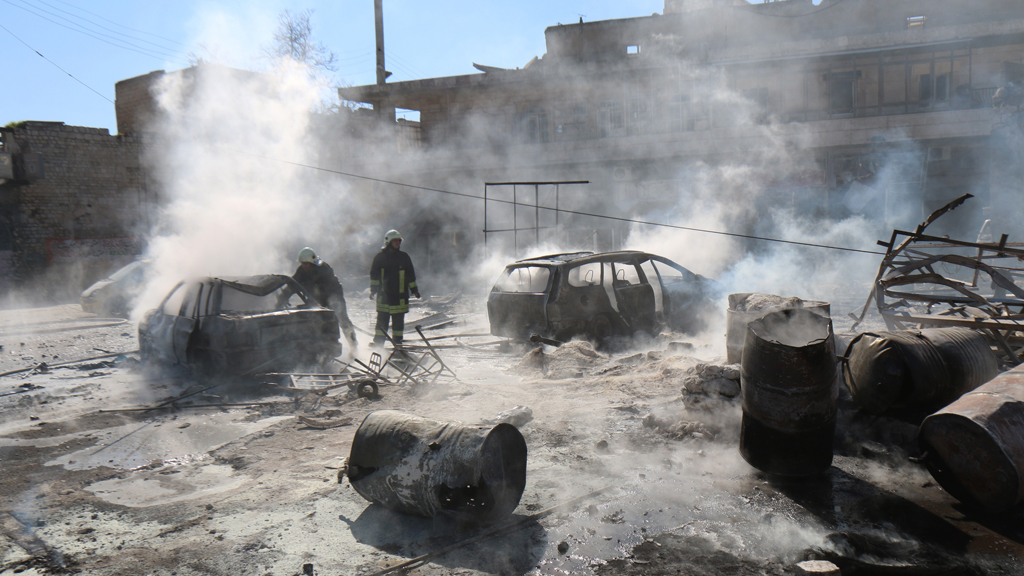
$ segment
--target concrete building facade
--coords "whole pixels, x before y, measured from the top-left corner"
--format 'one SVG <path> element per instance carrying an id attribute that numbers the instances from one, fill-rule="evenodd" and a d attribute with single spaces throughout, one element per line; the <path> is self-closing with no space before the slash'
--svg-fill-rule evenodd
<path id="1" fill-rule="evenodd" d="M 806 213 L 837 218 L 861 213 L 888 226 L 910 225 L 951 199 L 968 192 L 980 198 L 958 216 L 964 229 L 976 229 L 985 217 L 999 218 L 1000 206 L 1021 200 L 1001 187 L 994 197 L 989 192 L 991 134 L 1014 109 L 993 107 L 994 92 L 1024 80 L 1024 4 L 1016 0 L 987 0 L 969 3 L 956 0 L 821 0 L 785 0 L 753 5 L 743 1 L 666 0 L 663 14 L 617 20 L 561 24 L 545 29 L 547 53 L 516 70 L 477 65 L 484 73 L 338 89 L 340 98 L 369 105 L 419 111 L 419 138 L 425 148 L 489 148 L 490 153 L 457 155 L 434 171 L 474 175 L 466 181 L 494 178 L 541 180 L 589 179 L 591 195 L 633 215 L 661 212 L 679 200 L 678 190 L 693 166 L 766 161 L 785 150 L 786 167 L 756 173 L 761 191 Z"/>

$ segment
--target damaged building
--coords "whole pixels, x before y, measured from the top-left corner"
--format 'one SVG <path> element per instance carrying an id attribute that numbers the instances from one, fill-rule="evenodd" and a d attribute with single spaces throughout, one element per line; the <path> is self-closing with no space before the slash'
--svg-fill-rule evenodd
<path id="1" fill-rule="evenodd" d="M 130 261 L 143 250 L 150 216 L 156 202 L 145 181 L 140 137 L 130 135 L 111 136 L 107 129 L 69 126 L 61 122 L 28 121 L 0 129 L 0 287 L 20 284 L 30 286 L 56 278 L 70 281 L 68 294 L 47 294 L 50 299 L 76 295 L 84 287 Z"/>
<path id="2" fill-rule="evenodd" d="M 588 180 L 582 200 L 562 203 L 577 210 L 644 215 L 675 209 L 702 167 L 771 162 L 771 150 L 786 149 L 787 166 L 751 175 L 745 197 L 757 191 L 768 205 L 790 207 L 802 214 L 840 218 L 860 214 L 884 228 L 914 224 L 953 198 L 969 192 L 982 200 L 944 224 L 976 232 L 986 218 L 1016 222 L 1018 185 L 1004 174 L 1008 166 L 991 150 L 1001 145 L 992 133 L 1019 103 L 1012 98 L 992 98 L 1000 87 L 1014 87 L 1024 78 L 1024 14 L 1018 1 L 1002 0 L 968 4 L 952 0 L 913 0 L 894 3 L 883 0 L 792 0 L 763 3 L 666 0 L 663 13 L 634 18 L 554 25 L 545 30 L 547 53 L 516 69 L 474 64 L 482 73 L 340 88 L 341 99 L 374 108 L 381 123 L 402 133 L 397 139 L 407 142 L 412 128 L 420 147 L 393 146 L 405 156 L 451 148 L 475 151 L 416 168 L 423 179 L 445 181 L 462 178 L 478 194 L 480 182 Z M 582 249 L 619 249 L 628 229 L 606 221 L 587 221 L 597 239 Z M 529 214 L 511 226 L 525 229 L 545 223 Z M 517 201 L 534 204 L 534 187 L 522 187 Z M 419 112 L 418 123 L 395 118 L 395 110 Z"/>

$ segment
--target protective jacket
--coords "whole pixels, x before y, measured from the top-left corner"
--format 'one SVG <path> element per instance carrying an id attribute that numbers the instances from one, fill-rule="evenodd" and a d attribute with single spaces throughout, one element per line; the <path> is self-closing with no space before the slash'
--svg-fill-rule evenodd
<path id="1" fill-rule="evenodd" d="M 322 261 L 319 265 L 315 264 L 307 268 L 299 266 L 292 278 L 299 284 L 322 306 L 330 308 L 329 300 L 333 295 L 344 301 L 344 292 L 341 284 L 330 265 Z"/>
<path id="2" fill-rule="evenodd" d="M 387 246 L 378 253 L 373 260 L 370 271 L 370 293 L 376 295 L 376 308 L 378 312 L 384 312 L 390 314 L 399 314 L 408 312 L 409 291 L 418 292 L 416 280 L 412 262 L 407 253 Z"/>

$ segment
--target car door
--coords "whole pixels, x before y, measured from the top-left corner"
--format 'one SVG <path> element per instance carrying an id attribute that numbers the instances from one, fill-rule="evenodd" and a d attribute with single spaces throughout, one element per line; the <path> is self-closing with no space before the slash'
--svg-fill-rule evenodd
<path id="1" fill-rule="evenodd" d="M 614 277 L 613 284 L 614 293 L 620 315 L 633 331 L 643 330 L 649 333 L 653 331 L 656 325 L 656 308 L 655 291 L 640 272 L 635 264 L 631 262 L 613 262 Z"/>
<path id="2" fill-rule="evenodd" d="M 198 325 L 200 302 L 202 302 L 204 293 L 208 288 L 205 284 L 198 282 L 187 284 L 187 290 L 178 314 L 174 319 L 172 333 L 172 346 L 177 363 L 184 365 L 188 363 L 188 345 L 192 335 Z"/>
<path id="3" fill-rule="evenodd" d="M 146 328 L 146 335 L 149 341 L 149 349 L 160 362 L 173 364 L 178 362 L 174 348 L 174 327 L 186 295 L 187 289 L 185 283 L 179 283 L 171 291 L 162 302 L 148 322 Z"/>

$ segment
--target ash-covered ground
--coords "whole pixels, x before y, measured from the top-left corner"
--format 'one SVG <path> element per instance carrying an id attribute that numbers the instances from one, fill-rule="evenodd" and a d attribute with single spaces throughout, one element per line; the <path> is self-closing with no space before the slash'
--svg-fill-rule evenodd
<path id="1" fill-rule="evenodd" d="M 431 384 L 381 385 L 379 398 L 360 398 L 343 387 L 320 397 L 261 387 L 257 383 L 192 379 L 177 373 L 150 369 L 138 363 L 136 325 L 96 319 L 71 306 L 0 312 L 0 373 L 48 365 L 0 377 L 0 495 L 0 574 L 293 575 L 311 569 L 318 575 L 371 574 L 492 529 L 399 514 L 365 501 L 339 475 L 357 426 L 371 410 L 394 409 L 433 419 L 481 423 L 515 407 L 529 451 L 526 492 L 510 521 L 518 528 L 460 547 L 412 570 L 421 575 L 530 574 L 788 574 L 803 559 L 830 559 L 846 574 L 1024 574 L 1024 516 L 986 516 L 954 500 L 914 461 L 916 426 L 911 419 L 866 417 L 842 402 L 833 466 L 826 476 L 797 483 L 776 483 L 745 463 L 738 451 L 740 412 L 736 366 L 724 365 L 724 334 L 711 345 L 667 333 L 637 349 L 603 352 L 582 341 L 539 349 L 493 344 L 494 337 L 453 337 L 434 341 L 458 379 L 442 378 Z M 465 299 L 449 305 L 414 307 L 406 322 L 443 311 L 456 322 L 427 332 L 430 337 L 487 332 L 481 303 Z M 840 352 L 849 321 L 840 319 L 855 303 L 832 303 Z M 370 313 L 356 298 L 350 314 L 359 327 L 369 328 Z M 145 410 L 192 391 L 196 394 L 157 409 Z M 61 366 L 66 360 L 105 357 Z"/>

